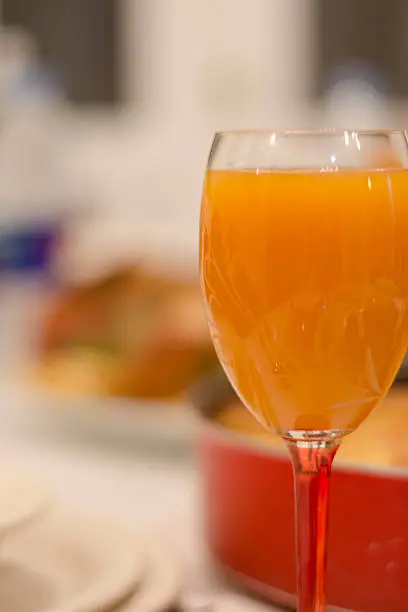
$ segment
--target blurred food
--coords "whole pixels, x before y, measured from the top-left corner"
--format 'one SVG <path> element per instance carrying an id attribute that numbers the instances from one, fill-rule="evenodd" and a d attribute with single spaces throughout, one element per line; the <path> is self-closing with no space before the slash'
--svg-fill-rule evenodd
<path id="1" fill-rule="evenodd" d="M 63 290 L 49 306 L 44 318 L 39 349 L 39 355 L 34 374 L 35 380 L 43 385 L 73 392 L 128 397 L 180 399 L 195 379 L 201 377 L 216 367 L 217 362 L 210 340 L 201 304 L 200 293 L 196 283 L 160 275 L 146 269 L 131 267 L 118 270 L 100 280 Z"/>
<path id="2" fill-rule="evenodd" d="M 337 457 L 343 461 L 368 463 L 376 465 L 408 467 L 408 448 L 406 441 L 408 430 L 408 389 L 393 389 L 381 404 L 353 434 L 344 438 Z M 239 400 L 232 402 L 217 415 L 217 421 L 227 428 L 265 442 L 274 447 L 284 449 L 285 444 L 278 436 L 269 432 L 247 411 Z"/>

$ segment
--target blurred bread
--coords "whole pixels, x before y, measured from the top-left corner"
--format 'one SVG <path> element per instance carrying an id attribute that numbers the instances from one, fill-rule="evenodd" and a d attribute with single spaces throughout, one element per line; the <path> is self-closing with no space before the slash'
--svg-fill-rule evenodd
<path id="1" fill-rule="evenodd" d="M 344 438 L 337 457 L 346 462 L 370 464 L 384 466 L 397 466 L 408 467 L 408 446 L 406 442 L 408 434 L 408 389 L 397 389 L 391 391 L 379 406 L 355 432 Z M 284 449 L 284 442 L 276 435 L 267 431 L 244 407 L 238 400 L 225 408 L 218 416 L 218 421 L 228 428 L 277 447 Z"/>
<path id="2" fill-rule="evenodd" d="M 183 282 L 132 268 L 118 271 L 100 281 L 64 290 L 50 305 L 44 317 L 36 375 L 39 382 L 70 391 L 147 398 L 176 398 L 182 396 L 195 379 L 216 367 L 217 362 L 210 341 L 202 308 L 199 290 L 197 284 Z"/>

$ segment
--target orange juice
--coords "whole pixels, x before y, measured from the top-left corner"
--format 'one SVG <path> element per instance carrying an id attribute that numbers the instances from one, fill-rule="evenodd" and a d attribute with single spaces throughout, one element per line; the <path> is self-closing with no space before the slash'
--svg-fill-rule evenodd
<path id="1" fill-rule="evenodd" d="M 393 380 L 405 353 L 408 325 L 408 170 L 372 171 L 308 172 L 230 171 L 212 170 L 207 173 L 202 202 L 200 263 L 203 292 L 212 336 L 219 357 L 233 385 L 247 406 L 264 425 L 281 433 L 297 430 L 332 430 L 350 432 L 367 416 L 387 391 Z"/>

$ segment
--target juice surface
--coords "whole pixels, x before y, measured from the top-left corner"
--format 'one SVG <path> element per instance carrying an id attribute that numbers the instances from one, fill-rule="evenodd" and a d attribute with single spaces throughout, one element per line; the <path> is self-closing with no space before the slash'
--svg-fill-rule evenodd
<path id="1" fill-rule="evenodd" d="M 405 354 L 408 325 L 408 170 L 395 171 L 275 172 L 248 170 L 212 170 L 207 173 L 202 201 L 200 266 L 203 292 L 212 336 L 219 357 L 232 383 L 248 407 L 265 426 L 282 433 L 298 430 L 331 430 L 352 431 L 370 412 L 387 391 Z"/>

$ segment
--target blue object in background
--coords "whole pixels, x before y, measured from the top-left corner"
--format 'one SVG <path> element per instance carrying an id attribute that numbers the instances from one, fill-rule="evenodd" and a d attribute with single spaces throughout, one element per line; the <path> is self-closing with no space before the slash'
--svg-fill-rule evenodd
<path id="1" fill-rule="evenodd" d="M 54 251 L 58 243 L 60 235 L 60 226 L 57 222 L 49 225 L 6 228 L 0 229 L 0 274 L 5 273 L 34 273 L 43 272 L 46 276 L 49 273 Z"/>

